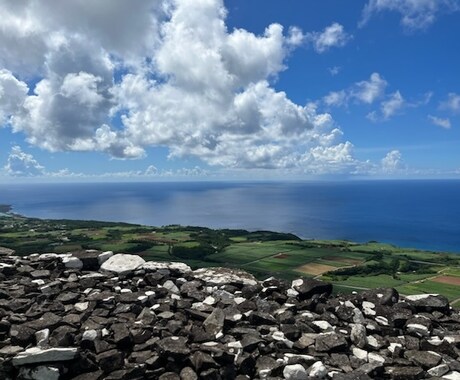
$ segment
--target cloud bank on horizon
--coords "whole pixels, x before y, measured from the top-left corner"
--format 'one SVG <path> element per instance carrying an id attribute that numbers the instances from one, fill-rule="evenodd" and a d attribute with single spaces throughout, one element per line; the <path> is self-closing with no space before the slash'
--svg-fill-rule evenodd
<path id="1" fill-rule="evenodd" d="M 197 161 L 212 172 L 222 170 L 244 171 L 257 170 L 310 175 L 332 174 L 365 175 L 401 173 L 405 170 L 400 150 L 390 148 L 377 160 L 356 157 L 354 142 L 331 114 L 332 110 L 360 105 L 371 108 L 365 117 L 373 123 L 382 123 L 410 108 L 419 108 L 425 102 L 404 97 L 400 89 L 387 90 L 391 86 L 383 73 L 373 71 L 339 90 L 325 91 L 322 96 L 307 95 L 308 101 L 300 102 L 290 97 L 289 89 L 279 89 L 278 80 L 289 68 L 289 59 L 301 50 L 324 56 L 335 49 L 343 49 L 355 42 L 355 35 L 334 19 L 318 31 L 306 31 L 297 26 L 270 22 L 260 34 L 227 23 L 229 10 L 222 0 L 190 0 L 126 1 L 100 0 L 96 2 L 32 0 L 28 2 L 0 2 L 0 124 L 11 141 L 3 171 L 8 176 L 78 177 L 86 173 L 83 165 L 77 174 L 64 168 L 51 172 L 24 148 L 25 144 L 40 149 L 40 156 L 100 152 L 113 159 L 138 159 L 140 169 L 114 173 L 146 177 L 166 172 L 156 169 L 155 150 L 159 148 L 168 159 L 178 162 Z M 402 27 L 411 31 L 429 28 L 441 15 L 458 11 L 459 2 L 451 0 L 370 0 L 362 11 L 359 27 L 364 29 L 379 13 L 394 12 L 400 15 Z M 437 107 L 450 115 L 426 115 L 425 120 L 442 129 L 452 129 L 451 117 L 456 117 L 460 109 L 460 95 L 450 90 Z M 194 166 L 174 171 L 179 175 L 209 175 L 209 170 Z M 332 66 L 331 75 L 340 77 L 341 66 Z"/>

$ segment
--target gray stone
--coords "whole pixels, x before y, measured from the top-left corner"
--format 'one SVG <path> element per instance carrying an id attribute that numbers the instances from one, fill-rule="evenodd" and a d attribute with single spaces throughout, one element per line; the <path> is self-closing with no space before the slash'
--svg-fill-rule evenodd
<path id="1" fill-rule="evenodd" d="M 165 269 L 172 271 L 176 271 L 182 273 L 187 273 L 192 271 L 190 267 L 187 265 L 183 263 L 177 262 L 162 262 L 152 261 L 148 261 L 142 265 L 139 269 L 143 269 L 147 271 L 156 271 L 160 270 Z"/>
<path id="2" fill-rule="evenodd" d="M 425 369 L 432 368 L 436 366 L 440 363 L 441 359 L 440 355 L 433 352 L 426 351 L 412 350 L 408 350 L 404 352 L 404 356 L 415 364 L 421 366 Z"/>
<path id="3" fill-rule="evenodd" d="M 352 326 L 350 337 L 351 341 L 358 347 L 363 349 L 366 345 L 367 341 L 367 334 L 365 326 L 361 324 L 356 324 Z"/>
<path id="4" fill-rule="evenodd" d="M 405 297 L 405 301 L 414 307 L 419 312 L 430 312 L 435 311 L 447 312 L 449 309 L 449 302 L 447 298 L 441 295 L 437 294 L 423 294 L 419 295 L 413 295 Z"/>
<path id="5" fill-rule="evenodd" d="M 460 380 L 460 372 L 456 371 L 451 371 L 442 377 L 443 379 L 450 380 Z"/>
<path id="6" fill-rule="evenodd" d="M 39 347 L 32 347 L 20 353 L 13 358 L 12 362 L 14 366 L 19 366 L 27 364 L 39 363 L 48 362 L 56 362 L 72 360 L 77 356 L 78 352 L 78 348 L 55 348 L 43 349 Z"/>
<path id="7" fill-rule="evenodd" d="M 21 367 L 19 373 L 19 378 L 26 380 L 58 380 L 60 376 L 59 369 L 51 366 L 38 366 L 33 368 L 25 367 Z"/>
<path id="8" fill-rule="evenodd" d="M 346 339 L 342 336 L 335 333 L 320 335 L 316 338 L 315 345 L 315 349 L 319 352 L 327 352 L 332 351 L 330 352 L 341 351 L 347 347 L 347 343 Z"/>
<path id="9" fill-rule="evenodd" d="M 71 269 L 82 269 L 83 267 L 83 263 L 79 258 L 75 257 L 64 257 L 62 260 L 66 268 Z"/>
<path id="10" fill-rule="evenodd" d="M 225 314 L 223 310 L 218 308 L 215 308 L 211 314 L 209 316 L 203 323 L 203 325 L 205 329 L 205 331 L 215 336 L 216 335 L 220 332 L 221 332 L 224 326 L 225 316 Z"/>
<path id="11" fill-rule="evenodd" d="M 410 323 L 412 324 L 408 324 L 406 328 L 408 333 L 410 333 L 418 335 L 423 337 L 428 336 L 429 336 L 429 328 L 426 326 L 421 324 L 415 323 Z"/>
<path id="12" fill-rule="evenodd" d="M 97 339 L 98 335 L 97 331 L 93 329 L 91 329 L 83 332 L 82 336 L 82 340 L 93 341 Z"/>
<path id="13" fill-rule="evenodd" d="M 0 256 L 9 256 L 14 255 L 15 251 L 12 249 L 11 249 L 4 247 L 0 247 Z"/>
<path id="14" fill-rule="evenodd" d="M 427 370 L 428 374 L 431 376 L 435 377 L 439 377 L 444 375 L 450 371 L 450 369 L 448 365 L 444 363 L 437 366 Z"/>
<path id="15" fill-rule="evenodd" d="M 106 373 L 114 371 L 123 367 L 124 363 L 124 353 L 120 351 L 113 349 L 102 353 L 97 355 L 96 359 L 99 364 L 100 368 Z"/>
<path id="16" fill-rule="evenodd" d="M 286 380 L 303 380 L 307 379 L 307 372 L 305 368 L 300 364 L 296 364 L 292 365 L 287 365 L 283 370 L 283 375 Z"/>
<path id="17" fill-rule="evenodd" d="M 393 380 L 417 380 L 422 378 L 424 373 L 423 369 L 419 367 L 409 367 L 403 366 L 405 367 L 389 367 L 388 370 L 387 370 Z"/>
<path id="18" fill-rule="evenodd" d="M 9 346 L 2 347 L 0 350 L 0 356 L 6 357 L 7 356 L 12 356 L 16 355 L 24 350 L 24 348 L 20 346 L 8 345 Z"/>
<path id="19" fill-rule="evenodd" d="M 167 280 L 163 285 L 163 287 L 171 292 L 176 294 L 180 293 L 179 289 L 172 280 Z"/>
<path id="20" fill-rule="evenodd" d="M 355 347 L 352 350 L 353 355 L 357 358 L 361 360 L 368 361 L 368 352 L 362 349 Z"/>
<path id="21" fill-rule="evenodd" d="M 198 380 L 198 377 L 196 373 L 193 369 L 189 367 L 186 367 L 182 369 L 180 373 L 180 379 L 183 380 Z"/>
<path id="22" fill-rule="evenodd" d="M 184 356 L 189 354 L 190 350 L 187 346 L 187 339 L 184 337 L 177 337 L 168 337 L 161 340 L 156 343 L 158 348 L 160 352 L 167 355 L 178 356 Z"/>
<path id="23" fill-rule="evenodd" d="M 391 306 L 398 302 L 399 298 L 399 293 L 393 288 L 375 288 L 377 289 L 372 289 L 362 292 L 361 295 L 364 300 L 370 301 L 376 304 Z"/>
<path id="24" fill-rule="evenodd" d="M 218 267 L 212 267 L 208 268 L 203 268 L 193 271 L 193 275 L 197 278 L 209 283 L 221 285 L 226 284 L 238 283 L 248 285 L 257 285 L 258 283 L 254 276 L 242 270 L 226 268 Z"/>
<path id="25" fill-rule="evenodd" d="M 74 307 L 77 311 L 82 312 L 87 310 L 89 306 L 89 302 L 79 302 L 74 304 Z"/>
<path id="26" fill-rule="evenodd" d="M 35 334 L 37 345 L 37 346 L 42 347 L 46 347 L 48 344 L 49 343 L 50 331 L 49 329 L 44 329 L 36 332 Z"/>
<path id="27" fill-rule="evenodd" d="M 100 266 L 111 257 L 112 257 L 114 253 L 111 251 L 107 251 L 100 253 L 97 258 L 98 258 L 98 262 Z"/>
<path id="28" fill-rule="evenodd" d="M 332 291 L 332 284 L 324 282 L 310 278 L 305 278 L 300 280 L 298 280 L 294 283 L 293 288 L 295 290 L 299 293 L 299 298 L 304 299 L 308 299 L 315 295 L 319 295 L 324 294 L 328 297 Z"/>
<path id="29" fill-rule="evenodd" d="M 135 271 L 144 264 L 145 264 L 145 260 L 139 256 L 135 255 L 127 254 L 116 254 L 108 259 L 101 265 L 100 270 L 107 272 L 112 272 L 118 274 L 123 274 Z"/>
<path id="30" fill-rule="evenodd" d="M 327 369 L 321 361 L 316 361 L 312 366 L 307 369 L 307 373 L 308 377 L 311 377 L 317 379 L 322 379 L 326 378 L 328 374 L 328 370 Z"/>

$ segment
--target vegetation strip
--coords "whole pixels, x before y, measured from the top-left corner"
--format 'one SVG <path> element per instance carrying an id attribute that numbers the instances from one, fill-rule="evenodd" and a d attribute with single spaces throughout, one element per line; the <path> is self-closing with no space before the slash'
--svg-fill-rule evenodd
<path id="1" fill-rule="evenodd" d="M 155 227 L 111 222 L 64 220 L 45 220 L 24 217 L 13 213 L 9 205 L 0 205 L 0 210 L 7 211 L 0 215 L 0 245 L 5 253 L 13 249 L 19 256 L 39 252 L 67 253 L 90 249 L 138 254 L 147 260 L 168 261 L 182 261 L 194 268 L 216 266 L 242 268 L 261 278 L 273 275 L 286 279 L 292 279 L 299 276 L 314 277 L 331 282 L 344 292 L 381 286 L 395 286 L 402 294 L 429 293 L 435 291 L 454 301 L 460 296 L 460 255 L 403 248 L 377 242 L 359 243 L 344 241 L 302 240 L 293 234 L 262 231 L 231 230 L 227 229 L 215 230 L 203 227 L 173 225 L 161 227 Z"/>

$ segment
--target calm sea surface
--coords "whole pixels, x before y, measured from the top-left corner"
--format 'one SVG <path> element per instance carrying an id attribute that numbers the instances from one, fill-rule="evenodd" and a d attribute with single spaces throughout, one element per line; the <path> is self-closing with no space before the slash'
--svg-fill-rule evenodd
<path id="1" fill-rule="evenodd" d="M 31 217 L 81 219 L 130 222 L 158 226 L 171 224 L 194 225 L 218 228 L 243 228 L 253 230 L 260 229 L 295 233 L 304 238 L 333 239 L 346 239 L 362 242 L 372 240 L 396 244 L 401 246 L 460 252 L 460 181 L 365 181 L 361 182 L 301 182 L 233 183 L 226 182 L 166 183 L 44 184 L 0 185 L 0 204 L 12 204 L 15 212 Z"/>

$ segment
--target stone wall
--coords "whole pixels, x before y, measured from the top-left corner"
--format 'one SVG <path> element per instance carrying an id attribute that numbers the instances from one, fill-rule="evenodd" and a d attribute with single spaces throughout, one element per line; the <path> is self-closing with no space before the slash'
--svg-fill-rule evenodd
<path id="1" fill-rule="evenodd" d="M 404 380 L 429 378 L 460 379 L 460 313 L 451 308 L 446 298 L 436 295 L 400 297 L 394 289 L 378 289 L 356 294 L 331 296 L 332 286 L 312 279 L 303 279 L 287 282 L 272 278 L 260 282 L 246 272 L 221 268 L 206 268 L 193 271 L 185 264 L 146 262 L 138 256 L 91 251 L 65 255 L 45 254 L 20 258 L 12 256 L 0 257 L 0 379 L 72 379 L 85 380 L 108 379 L 308 379 L 397 379 Z"/>

